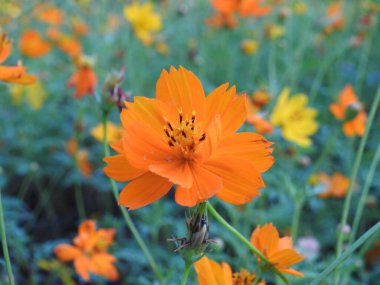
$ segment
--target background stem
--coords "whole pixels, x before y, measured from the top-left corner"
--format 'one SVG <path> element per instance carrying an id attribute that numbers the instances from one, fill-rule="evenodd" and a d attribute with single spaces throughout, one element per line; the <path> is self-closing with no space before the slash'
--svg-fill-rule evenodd
<path id="1" fill-rule="evenodd" d="M 2 190 L 0 188 L 0 228 L 2 245 L 3 253 L 7 274 L 9 280 L 9 284 L 11 285 L 15 285 L 14 276 L 13 276 L 11 263 L 9 255 L 7 241 L 5 227 L 4 216 L 2 202 L 1 196 L 1 192 Z"/>

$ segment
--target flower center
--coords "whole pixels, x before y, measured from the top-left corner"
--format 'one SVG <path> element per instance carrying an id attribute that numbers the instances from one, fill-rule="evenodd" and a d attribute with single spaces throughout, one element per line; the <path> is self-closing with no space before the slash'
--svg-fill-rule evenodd
<path id="1" fill-rule="evenodd" d="M 190 119 L 187 114 L 185 119 L 181 109 L 178 113 L 179 120 L 176 122 L 170 122 L 166 119 L 166 125 L 164 126 L 164 130 L 168 144 L 172 148 L 179 150 L 182 154 L 185 159 L 191 159 L 197 147 L 206 137 L 206 133 L 201 129 L 200 125 L 196 120 L 196 114 L 194 110 Z"/>
<path id="2" fill-rule="evenodd" d="M 257 276 L 253 273 L 251 273 L 245 269 L 243 269 L 239 272 L 237 272 L 233 273 L 233 285 L 250 285 L 255 281 L 256 277 Z M 260 284 L 262 283 L 257 283 Z"/>

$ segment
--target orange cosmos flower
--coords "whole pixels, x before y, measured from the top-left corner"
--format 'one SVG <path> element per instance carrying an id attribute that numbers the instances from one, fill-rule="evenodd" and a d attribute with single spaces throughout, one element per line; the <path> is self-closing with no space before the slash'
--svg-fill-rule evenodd
<path id="1" fill-rule="evenodd" d="M 80 98 L 88 94 L 93 95 L 95 87 L 97 82 L 97 78 L 95 73 L 92 68 L 93 63 L 85 57 L 82 57 L 79 61 L 78 65 L 77 70 L 70 78 L 67 83 L 68 87 L 72 87 L 76 89 L 74 95 L 76 98 Z"/>
<path id="2" fill-rule="evenodd" d="M 270 99 L 270 95 L 265 91 L 259 90 L 252 94 L 247 101 L 247 113 L 246 122 L 252 125 L 258 133 L 263 134 L 273 134 L 273 127 L 270 122 L 265 119 L 264 114 L 260 113 L 261 108 L 268 103 Z"/>
<path id="3" fill-rule="evenodd" d="M 326 23 L 327 21 L 324 31 L 328 34 L 332 33 L 335 30 L 340 30 L 344 28 L 345 24 L 345 20 L 343 15 L 343 11 L 342 3 L 336 2 L 329 5 L 326 12 Z"/>
<path id="4" fill-rule="evenodd" d="M 284 273 L 298 276 L 303 277 L 303 274 L 300 272 L 290 268 L 289 267 L 303 260 L 305 258 L 302 256 L 292 248 L 292 239 L 289 237 L 285 237 L 279 238 L 279 234 L 276 228 L 270 223 L 261 227 L 257 226 L 253 232 L 250 240 L 253 245 L 266 257 L 277 270 Z"/>
<path id="5" fill-rule="evenodd" d="M 350 85 L 346 85 L 339 95 L 338 102 L 330 104 L 329 108 L 331 112 L 336 118 L 340 120 L 344 120 L 343 131 L 346 136 L 351 137 L 355 135 L 361 136 L 365 133 L 366 114 L 363 107 L 361 103 L 357 98 L 354 91 L 353 87 Z"/>
<path id="6" fill-rule="evenodd" d="M 126 108 L 120 113 L 123 126 L 123 139 L 112 145 L 119 155 L 104 158 L 108 166 L 103 169 L 106 174 L 117 181 L 130 182 L 122 191 L 119 198 L 119 204 L 134 209 L 147 205 L 164 196 L 176 184 L 175 198 L 177 203 L 184 206 L 193 206 L 215 195 L 227 202 L 235 204 L 245 204 L 260 194 L 258 188 L 266 187 L 260 175 L 270 168 L 274 161 L 270 142 L 260 135 L 253 133 L 235 133 L 244 122 L 246 115 L 245 96 L 236 96 L 235 86 L 227 90 L 229 84 L 223 84 L 212 92 L 206 98 L 200 81 L 193 73 L 181 67 L 177 70 L 172 66 L 169 73 L 163 70 L 156 86 L 156 100 L 136 96 L 134 103 L 126 103 Z"/>
<path id="7" fill-rule="evenodd" d="M 62 23 L 64 15 L 63 11 L 53 6 L 41 5 L 39 6 L 38 6 L 36 10 L 37 18 L 40 22 L 43 22 L 52 25 L 59 25 Z"/>
<path id="8" fill-rule="evenodd" d="M 233 14 L 238 14 L 242 17 L 246 17 L 253 16 L 259 17 L 264 16 L 271 13 L 271 7 L 267 6 L 262 6 L 262 0 L 211 0 L 211 3 L 217 14 L 213 17 L 207 20 L 206 23 L 211 26 L 221 27 L 226 26 L 230 28 L 234 28 L 237 24 Z"/>
<path id="9" fill-rule="evenodd" d="M 119 277 L 117 270 L 114 264 L 116 262 L 116 258 L 107 252 L 109 247 L 113 242 L 116 231 L 115 229 L 102 229 L 96 230 L 96 223 L 91 220 L 86 220 L 80 224 L 78 231 L 78 236 L 73 239 L 74 245 L 66 244 L 59 244 L 53 251 L 60 261 L 65 262 L 73 261 L 76 272 L 86 281 L 90 281 L 90 273 L 104 277 L 113 281 L 116 281 Z"/>
<path id="10" fill-rule="evenodd" d="M 25 85 L 34 83 L 38 78 L 32 75 L 26 74 L 25 68 L 23 67 L 21 62 L 19 61 L 17 66 L 0 66 L 0 81 L 11 83 L 16 83 Z M 12 47 L 11 43 L 5 34 L 0 34 L 0 64 L 6 60 L 9 56 L 11 52 Z"/>
<path id="11" fill-rule="evenodd" d="M 197 272 L 198 280 L 198 285 L 252 285 L 256 278 L 255 274 L 243 269 L 239 272 L 232 273 L 231 267 L 227 263 L 223 262 L 220 264 L 211 259 L 205 256 L 198 261 L 194 263 L 195 271 Z M 265 281 L 260 281 L 257 285 L 266 285 Z"/>
<path id="12" fill-rule="evenodd" d="M 37 30 L 30 29 L 25 31 L 24 31 L 21 36 L 19 46 L 21 53 L 29 57 L 33 57 L 34 58 L 43 56 L 50 52 L 51 48 L 50 44 L 43 40 Z"/>
<path id="13" fill-rule="evenodd" d="M 76 140 L 75 139 L 71 139 L 66 142 L 65 147 L 67 153 L 75 158 L 79 170 L 83 176 L 88 177 L 92 174 L 93 170 L 93 168 L 89 161 L 88 157 L 88 153 L 87 150 L 82 149 L 78 149 L 78 144 Z"/>
<path id="14" fill-rule="evenodd" d="M 350 182 L 349 178 L 340 173 L 335 172 L 330 178 L 326 173 L 319 173 L 316 178 L 317 180 L 316 184 L 321 184 L 325 185 L 324 190 L 323 192 L 319 194 L 320 199 L 321 198 L 329 198 L 331 197 L 342 198 L 345 196 L 349 186 Z"/>
<path id="15" fill-rule="evenodd" d="M 82 49 L 82 47 L 79 41 L 74 38 L 70 36 L 64 35 L 62 34 L 57 40 L 57 45 L 59 49 L 68 55 L 74 58 L 80 56 Z"/>

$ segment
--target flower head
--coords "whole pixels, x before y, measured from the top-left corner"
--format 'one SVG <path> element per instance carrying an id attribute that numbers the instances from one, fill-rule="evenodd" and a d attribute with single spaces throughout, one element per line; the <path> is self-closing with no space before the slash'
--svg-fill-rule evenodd
<path id="1" fill-rule="evenodd" d="M 16 105 L 24 104 L 26 102 L 35 110 L 39 110 L 43 106 L 44 102 L 48 95 L 47 91 L 41 83 L 41 80 L 29 85 L 12 85 L 10 88 L 10 95 L 11 93 L 13 103 Z"/>
<path id="2" fill-rule="evenodd" d="M 223 262 L 220 264 L 211 259 L 205 256 L 198 261 L 194 263 L 195 271 L 197 272 L 198 280 L 198 284 L 201 285 L 252 285 L 256 278 L 256 274 L 252 273 L 245 269 L 243 269 L 239 272 L 233 273 L 229 264 Z M 265 281 L 260 281 L 256 284 L 261 285 L 266 285 Z"/>
<path id="3" fill-rule="evenodd" d="M 122 136 L 122 128 L 108 121 L 107 124 L 107 141 L 111 143 L 112 143 L 116 142 L 120 140 Z M 91 134 L 94 138 L 100 142 L 103 142 L 104 136 L 103 127 L 101 123 L 95 127 L 91 129 Z"/>
<path id="4" fill-rule="evenodd" d="M 143 44 L 148 45 L 152 44 L 153 40 L 153 35 L 162 29 L 162 21 L 161 16 L 153 11 L 153 4 L 149 2 L 143 4 L 139 4 L 138 2 L 134 1 L 133 3 L 125 7 L 124 12 L 125 17 L 129 23 L 130 22 L 137 37 Z"/>
<path id="5" fill-rule="evenodd" d="M 42 39 L 39 32 L 36 30 L 30 29 L 23 32 L 20 39 L 20 49 L 21 53 L 29 57 L 33 57 L 34 58 L 43 56 L 50 52 L 51 48 L 50 44 Z"/>
<path id="6" fill-rule="evenodd" d="M 86 57 L 81 57 L 77 66 L 77 70 L 70 78 L 67 83 L 68 87 L 73 87 L 76 89 L 74 95 L 76 98 L 80 98 L 87 94 L 93 95 L 95 87 L 97 82 L 97 78 L 95 73 L 92 68 L 93 62 L 90 58 Z"/>
<path id="7" fill-rule="evenodd" d="M 298 276 L 303 277 L 302 273 L 293 269 L 289 267 L 303 260 L 305 258 L 302 256 L 292 248 L 292 239 L 289 237 L 284 237 L 280 238 L 277 229 L 271 224 L 265 224 L 263 227 L 257 226 L 253 232 L 250 240 L 253 245 L 262 253 L 277 270 L 284 273 Z"/>
<path id="8" fill-rule="evenodd" d="M 237 24 L 235 17 L 235 13 L 242 17 L 246 17 L 253 16 L 259 17 L 264 16 L 272 12 L 272 8 L 269 6 L 262 6 L 262 0 L 211 0 L 211 3 L 216 12 L 217 12 L 212 18 L 208 19 L 206 23 L 211 26 L 221 27 L 226 26 L 230 28 L 234 28 Z"/>
<path id="9" fill-rule="evenodd" d="M 109 247 L 113 242 L 116 231 L 113 229 L 102 229 L 96 230 L 96 223 L 91 220 L 86 220 L 79 225 L 78 234 L 73 240 L 74 245 L 66 244 L 61 244 L 56 247 L 54 251 L 55 255 L 63 262 L 68 262 L 73 261 L 76 272 L 86 281 L 90 281 L 90 273 L 102 276 L 113 281 L 117 280 L 119 276 L 116 268 L 114 264 L 116 262 L 116 258 L 107 252 Z"/>
<path id="10" fill-rule="evenodd" d="M 156 86 L 156 100 L 142 97 L 134 97 L 134 103 L 126 103 L 126 108 L 121 113 L 121 119 L 124 131 L 122 140 L 112 145 L 119 155 L 104 158 L 108 166 L 104 168 L 106 174 L 117 181 L 130 182 L 122 191 L 118 203 L 131 209 L 135 209 L 149 204 L 162 197 L 176 184 L 175 202 L 185 206 L 193 206 L 210 198 L 215 195 L 226 202 L 243 205 L 259 194 L 258 188 L 266 187 L 260 174 L 269 169 L 274 161 L 270 142 L 260 135 L 252 133 L 235 133 L 244 122 L 246 115 L 245 96 L 237 96 L 235 86 L 227 90 L 228 84 L 223 84 L 212 92 L 206 98 L 200 81 L 193 73 L 181 67 L 177 70 L 172 67 L 169 72 L 163 70 Z"/>
<path id="11" fill-rule="evenodd" d="M 346 85 L 339 95 L 338 102 L 332 103 L 329 107 L 332 114 L 338 119 L 344 121 L 343 126 L 343 131 L 346 136 L 351 137 L 357 135 L 361 137 L 365 133 L 366 114 L 363 107 L 361 103 L 357 98 L 351 85 Z"/>
<path id="12" fill-rule="evenodd" d="M 343 13 L 343 8 L 342 3 L 341 3 L 337 1 L 331 4 L 327 7 L 326 14 L 326 22 L 324 30 L 328 35 L 334 31 L 343 29 L 345 25 L 345 21 Z"/>
<path id="13" fill-rule="evenodd" d="M 53 6 L 43 5 L 39 5 L 36 9 L 35 11 L 37 15 L 37 19 L 41 22 L 43 22 L 52 25 L 60 25 L 63 21 L 64 16 L 64 12 L 61 10 Z"/>
<path id="14" fill-rule="evenodd" d="M 284 88 L 279 97 L 276 105 L 271 115 L 270 120 L 271 123 L 276 126 L 280 126 L 282 130 L 282 136 L 286 139 L 304 147 L 310 146 L 312 143 L 310 137 L 318 131 L 318 124 L 315 120 L 317 113 L 316 109 L 307 107 L 308 98 L 303 94 L 298 94 L 289 99 L 290 92 L 290 88 Z"/>
<path id="15" fill-rule="evenodd" d="M 21 62 L 19 61 L 17 66 L 0 66 L 0 81 L 11 83 L 16 83 L 25 85 L 34 83 L 38 78 L 32 75 L 26 74 L 25 68 L 23 67 Z M 6 60 L 9 56 L 11 52 L 12 47 L 12 43 L 9 41 L 8 37 L 4 34 L 0 34 L 0 64 Z"/>
<path id="16" fill-rule="evenodd" d="M 320 198 L 329 198 L 331 197 L 342 198 L 345 196 L 349 186 L 350 182 L 349 178 L 348 178 L 342 174 L 337 172 L 335 172 L 331 177 L 329 176 L 325 173 L 321 173 L 317 174 L 316 184 L 321 184 L 324 186 L 322 191 L 319 195 Z"/>

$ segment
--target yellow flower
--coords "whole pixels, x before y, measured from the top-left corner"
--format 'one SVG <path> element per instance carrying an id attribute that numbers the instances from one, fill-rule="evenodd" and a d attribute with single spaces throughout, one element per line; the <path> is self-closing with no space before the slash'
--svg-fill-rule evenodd
<path id="1" fill-rule="evenodd" d="M 268 38 L 273 40 L 281 37 L 285 35 L 285 27 L 277 24 L 269 23 L 265 25 L 265 33 Z"/>
<path id="2" fill-rule="evenodd" d="M 305 14 L 307 12 L 308 8 L 307 4 L 300 1 L 298 2 L 296 2 L 293 6 L 293 11 L 297 14 Z"/>
<path id="3" fill-rule="evenodd" d="M 302 94 L 297 94 L 289 98 L 290 90 L 289 88 L 284 88 L 279 97 L 276 105 L 271 115 L 270 120 L 271 123 L 276 126 L 280 126 L 282 130 L 282 135 L 286 140 L 291 141 L 303 147 L 306 147 L 312 144 L 310 137 L 317 132 L 319 126 L 315 119 L 317 115 L 317 109 L 307 107 L 308 99 L 306 95 Z"/>
<path id="4" fill-rule="evenodd" d="M 107 140 L 109 143 L 113 143 L 120 140 L 122 135 L 122 128 L 108 121 L 107 124 Z M 102 122 L 95 127 L 91 129 L 91 134 L 94 138 L 100 142 L 103 142 L 104 136 Z"/>
<path id="5" fill-rule="evenodd" d="M 157 52 L 161 54 L 162 55 L 166 56 L 170 53 L 170 49 L 168 45 L 164 42 L 163 41 L 159 41 L 158 43 L 157 41 L 156 48 Z"/>
<path id="6" fill-rule="evenodd" d="M 162 21 L 161 16 L 153 11 L 153 4 L 149 2 L 140 5 L 137 1 L 124 8 L 124 14 L 126 19 L 130 22 L 137 37 L 143 44 L 148 45 L 152 44 L 153 40 L 153 34 L 161 30 L 162 26 Z"/>
<path id="7" fill-rule="evenodd" d="M 259 46 L 258 42 L 254 40 L 249 40 L 243 40 L 241 43 L 240 47 L 242 52 L 247 55 L 251 55 L 255 53 L 256 53 L 257 50 Z"/>
<path id="8" fill-rule="evenodd" d="M 39 110 L 43 105 L 44 102 L 48 95 L 47 92 L 43 86 L 40 81 L 36 81 L 36 82 L 30 85 L 12 85 L 10 88 L 10 93 L 12 97 L 12 100 L 15 105 L 19 105 L 25 101 L 35 110 Z"/>

